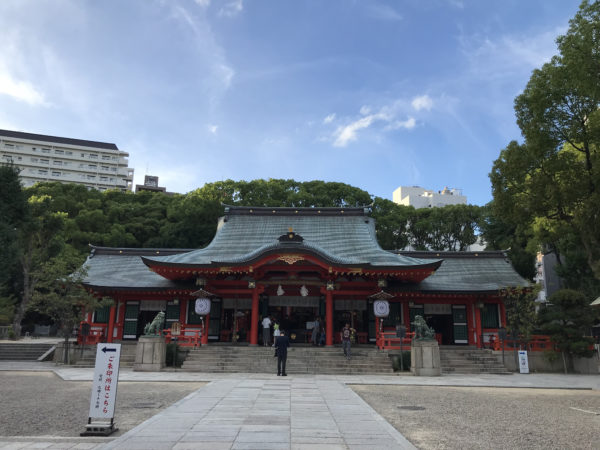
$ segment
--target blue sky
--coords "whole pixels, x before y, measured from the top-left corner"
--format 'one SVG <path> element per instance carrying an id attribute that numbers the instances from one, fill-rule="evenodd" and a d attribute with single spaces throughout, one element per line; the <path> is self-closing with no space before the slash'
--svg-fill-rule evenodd
<path id="1" fill-rule="evenodd" d="M 184 193 L 210 182 L 227 179 L 286 178 L 345 182 L 387 199 L 399 185 L 418 185 L 430 189 L 461 188 L 471 204 L 484 204 L 492 198 L 488 174 L 501 149 L 521 135 L 514 121 L 513 100 L 525 86 L 532 71 L 556 53 L 555 37 L 565 32 L 580 2 L 568 0 L 406 0 L 402 1 L 316 0 L 1 0 L 0 9 L 0 128 L 115 143 L 130 154 L 130 166 L 135 168 L 135 183 L 141 183 L 145 174 L 157 175 L 167 190 Z"/>

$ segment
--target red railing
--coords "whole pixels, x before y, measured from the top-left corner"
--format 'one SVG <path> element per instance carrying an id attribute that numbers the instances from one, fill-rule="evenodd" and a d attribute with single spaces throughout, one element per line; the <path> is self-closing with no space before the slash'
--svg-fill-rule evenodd
<path id="1" fill-rule="evenodd" d="M 489 341 L 485 343 L 485 346 L 496 351 L 501 351 L 503 346 L 505 351 L 512 351 L 516 348 L 526 350 L 530 352 L 552 350 L 556 350 L 554 345 L 550 339 L 550 337 L 545 335 L 532 335 L 528 341 L 517 339 L 505 339 L 503 343 L 501 342 L 497 333 L 489 334 Z"/>
<path id="2" fill-rule="evenodd" d="M 88 322 L 81 322 L 78 334 L 77 335 L 77 343 L 80 345 L 95 345 L 101 342 L 106 340 L 107 332 L 107 324 L 90 324 L 89 334 L 86 337 L 81 334 L 82 325 Z"/>
<path id="3" fill-rule="evenodd" d="M 400 338 L 396 336 L 396 332 L 395 331 L 391 332 L 383 332 L 379 333 L 376 341 L 376 345 L 379 349 L 386 350 L 400 350 L 401 348 L 408 349 L 407 347 L 410 347 L 412 339 L 414 338 L 414 332 L 407 332 L 405 338 Z M 436 332 L 435 337 L 436 341 L 441 345 L 442 339 L 442 335 Z"/>
<path id="4" fill-rule="evenodd" d="M 180 334 L 174 335 L 171 333 L 171 329 L 164 329 L 163 334 L 165 337 L 167 344 L 176 341 L 177 344 L 184 347 L 197 347 L 201 345 L 202 329 L 201 327 L 191 327 L 182 325 Z"/>

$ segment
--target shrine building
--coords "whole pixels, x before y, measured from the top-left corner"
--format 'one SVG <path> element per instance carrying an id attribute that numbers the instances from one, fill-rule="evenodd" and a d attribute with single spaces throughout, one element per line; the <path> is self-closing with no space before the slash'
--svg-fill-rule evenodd
<path id="1" fill-rule="evenodd" d="M 374 219 L 370 217 L 368 208 L 280 208 L 228 206 L 219 221 L 215 237 L 207 247 L 200 249 L 145 249 L 93 247 L 86 262 L 87 274 L 84 284 L 97 295 L 113 297 L 114 305 L 87 315 L 92 331 L 106 341 L 136 340 L 159 310 L 166 313 L 166 329 L 179 322 L 185 336 L 198 335 L 200 345 L 215 342 L 246 342 L 250 345 L 258 345 L 262 318 L 268 316 L 276 319 L 296 343 L 310 342 L 311 324 L 318 316 L 325 329 L 325 345 L 330 346 L 339 342 L 339 332 L 346 322 L 356 329 L 359 344 L 374 344 L 381 330 L 395 330 L 396 325 L 403 324 L 409 331 L 415 315 L 422 315 L 434 329 L 440 344 L 483 346 L 487 338 L 505 324 L 505 310 L 501 294 L 505 288 L 528 286 L 528 282 L 518 275 L 503 252 L 445 252 L 385 251 L 377 244 Z M 383 320 L 375 317 L 373 303 L 378 299 L 388 299 L 391 314 Z M 210 313 L 204 317 L 196 314 L 195 305 L 198 298 L 210 299 Z"/>

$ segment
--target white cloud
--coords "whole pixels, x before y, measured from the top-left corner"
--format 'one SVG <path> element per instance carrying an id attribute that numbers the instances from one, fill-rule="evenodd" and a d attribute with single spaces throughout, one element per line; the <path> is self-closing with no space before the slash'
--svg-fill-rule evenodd
<path id="1" fill-rule="evenodd" d="M 364 105 L 360 108 L 360 114 L 365 115 L 366 115 L 370 114 L 371 110 L 372 109 L 368 106 Z"/>
<path id="2" fill-rule="evenodd" d="M 44 96 L 39 90 L 28 81 L 16 80 L 7 72 L 0 73 L 0 94 L 6 95 L 18 101 L 21 101 L 33 106 L 47 106 Z"/>
<path id="3" fill-rule="evenodd" d="M 351 142 L 357 140 L 357 131 L 370 127 L 376 120 L 384 120 L 386 116 L 380 113 L 381 114 L 372 114 L 359 119 L 345 126 L 339 128 L 334 132 L 335 140 L 333 145 L 337 147 L 345 147 Z"/>
<path id="4" fill-rule="evenodd" d="M 417 111 L 424 110 L 430 111 L 433 105 L 433 100 L 427 95 L 423 95 L 414 98 L 411 103 L 412 107 Z"/>
<path id="5" fill-rule="evenodd" d="M 416 122 L 415 118 L 411 117 L 409 117 L 409 118 L 403 121 L 396 121 L 392 123 L 389 125 L 389 129 L 394 130 L 402 128 L 407 129 L 412 129 L 416 126 Z"/>
<path id="6" fill-rule="evenodd" d="M 243 8 L 243 0 L 233 0 L 228 3 L 222 7 L 219 11 L 218 15 L 222 17 L 233 17 L 237 15 L 242 12 Z"/>
<path id="7" fill-rule="evenodd" d="M 328 115 L 323 119 L 323 122 L 324 124 L 328 124 L 334 121 L 337 114 L 333 113 Z"/>
<path id="8" fill-rule="evenodd" d="M 402 15 L 398 13 L 395 9 L 388 5 L 378 4 L 374 3 L 370 3 L 368 9 L 368 14 L 373 18 L 381 20 L 398 21 L 403 19 Z"/>
<path id="9" fill-rule="evenodd" d="M 210 5 L 210 1 L 212 0 L 194 0 L 197 5 L 201 7 L 206 8 Z"/>
<path id="10" fill-rule="evenodd" d="M 213 124 L 209 124 L 208 127 L 209 132 L 212 134 L 216 135 L 218 130 L 218 125 Z"/>

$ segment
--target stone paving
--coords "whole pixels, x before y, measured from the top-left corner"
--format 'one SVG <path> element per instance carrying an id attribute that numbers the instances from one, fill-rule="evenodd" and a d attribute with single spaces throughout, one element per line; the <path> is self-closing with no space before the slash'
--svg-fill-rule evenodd
<path id="1" fill-rule="evenodd" d="M 0 450 L 38 448 L 73 449 L 281 449 L 395 449 L 414 448 L 403 436 L 347 386 L 352 384 L 383 385 L 468 386 L 527 388 L 586 389 L 600 390 L 600 376 L 592 375 L 530 374 L 526 375 L 447 375 L 439 377 L 377 376 L 296 375 L 280 378 L 272 374 L 222 374 L 167 372 L 133 372 L 130 368 L 120 371 L 119 381 L 209 381 L 207 385 L 186 397 L 118 438 L 0 437 Z M 1 361 L 0 371 L 37 370 L 52 371 L 66 381 L 88 381 L 92 379 L 93 369 L 63 367 L 48 363 L 6 362 Z"/>

